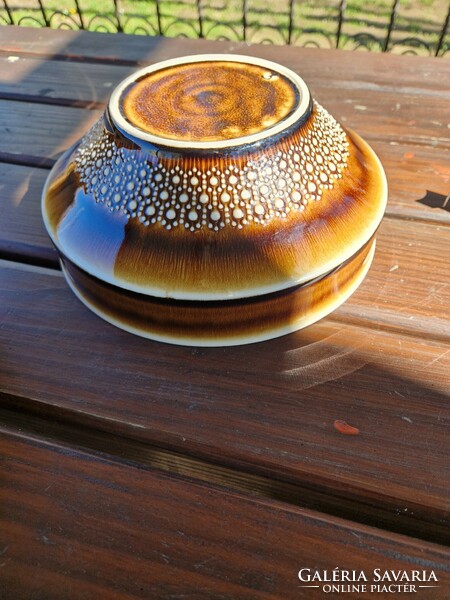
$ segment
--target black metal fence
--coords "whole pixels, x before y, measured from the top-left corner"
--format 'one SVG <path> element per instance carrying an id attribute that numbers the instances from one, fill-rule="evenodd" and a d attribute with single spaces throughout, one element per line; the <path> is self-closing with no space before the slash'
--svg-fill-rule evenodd
<path id="1" fill-rule="evenodd" d="M 0 24 L 39 26 L 137 34 L 192 37 L 241 41 L 377 51 L 440 56 L 450 56 L 450 6 L 447 0 L 381 0 L 365 4 L 360 0 L 323 0 L 319 2 L 299 0 L 61 0 L 0 0 Z"/>

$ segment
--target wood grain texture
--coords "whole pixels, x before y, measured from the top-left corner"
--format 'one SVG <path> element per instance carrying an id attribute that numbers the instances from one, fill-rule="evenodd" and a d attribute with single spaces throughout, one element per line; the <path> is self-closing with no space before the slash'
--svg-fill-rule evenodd
<path id="1" fill-rule="evenodd" d="M 107 100 L 110 88 L 141 66 L 193 53 L 199 54 L 216 53 L 250 55 L 281 62 L 301 75 L 311 86 L 316 85 L 325 90 L 340 88 L 351 96 L 386 94 L 389 99 L 391 94 L 396 94 L 401 108 L 401 101 L 422 96 L 445 99 L 447 91 L 444 79 L 450 75 L 450 70 L 446 60 L 435 64 L 432 59 L 425 59 L 425 65 L 420 63 L 421 59 L 398 58 L 391 55 L 386 58 L 379 54 L 365 55 L 363 62 L 353 53 L 305 48 L 271 47 L 256 45 L 231 44 L 227 42 L 214 42 L 202 40 L 177 40 L 176 44 L 162 40 L 160 44 L 168 49 L 163 54 L 156 45 L 151 52 L 151 44 L 147 45 L 147 52 L 142 61 L 124 64 L 119 61 L 104 63 L 100 58 L 90 61 L 73 59 L 70 55 L 64 60 L 59 56 L 19 53 L 13 57 L 7 52 L 0 50 L 0 65 L 2 76 L 0 83 L 0 93 L 19 93 L 42 97 L 43 102 L 47 98 L 81 100 Z M 402 65 L 402 86 L 398 86 L 393 69 L 384 68 L 390 62 Z M 379 62 L 378 68 L 373 68 L 369 78 L 367 74 L 367 62 Z M 434 81 L 430 75 L 431 65 L 433 74 L 437 71 L 438 81 Z M 429 68 L 427 72 L 424 68 L 426 64 Z M 73 79 L 71 74 L 79 76 Z M 360 76 L 355 80 L 356 73 Z"/>
<path id="2" fill-rule="evenodd" d="M 447 308 L 450 302 L 450 287 L 448 283 L 448 263 L 450 259 L 450 229 L 444 225 L 421 224 L 390 219 L 384 219 L 377 236 L 377 247 L 374 262 L 363 285 L 338 311 L 339 318 L 358 318 L 363 325 L 374 327 L 385 326 L 397 331 L 403 329 L 417 335 L 434 335 L 440 338 L 450 338 L 450 328 L 447 321 Z M 0 223 L 0 252 L 3 257 L 14 258 L 47 266 L 58 267 L 57 257 L 42 223 L 40 208 L 40 197 L 47 171 L 20 166 L 0 164 L 0 184 L 3 196 L 3 217 Z M 428 276 L 423 278 L 423 269 L 427 270 Z M 435 247 L 439 238 L 439 250 Z"/>
<path id="3" fill-rule="evenodd" d="M 448 221 L 448 213 L 418 202 L 429 191 L 446 197 L 449 189 L 450 173 L 448 166 L 450 155 L 450 135 L 447 125 L 450 115 L 444 92 L 432 95 L 424 101 L 419 88 L 405 86 L 403 94 L 379 84 L 365 90 L 360 82 L 365 73 L 359 73 L 357 82 L 335 79 L 330 81 L 323 76 L 321 68 L 307 78 L 313 94 L 342 124 L 353 128 L 370 142 L 383 161 L 389 182 L 391 203 L 388 209 L 398 216 L 433 219 L 442 222 Z M 108 98 L 114 86 L 134 69 L 130 67 L 44 60 L 27 58 L 11 63 L 4 58 L 5 75 L 0 82 L 0 97 L 10 99 L 0 102 L 0 120 L 3 116 L 3 142 L 0 146 L 0 159 L 11 161 L 23 162 L 24 156 L 31 155 L 27 164 L 39 164 L 38 156 L 48 160 L 53 159 L 85 132 L 99 114 L 98 110 Z M 306 62 L 291 64 L 283 54 L 279 59 L 301 72 Z M 20 130 L 24 119 L 28 121 L 32 139 Z M 82 107 L 96 108 L 93 114 L 82 111 Z M 51 105 L 55 103 L 66 104 L 67 108 Z M 20 98 L 22 102 L 14 102 L 13 98 Z M 420 72 L 417 76 L 417 86 L 420 81 Z"/>
<path id="4" fill-rule="evenodd" d="M 60 154 L 81 138 L 102 114 L 100 110 L 84 110 L 70 107 L 52 106 L 34 103 L 18 102 L 3 100 L 0 104 L 0 161 L 4 152 L 10 156 L 7 162 L 11 162 L 15 154 L 20 159 L 23 155 L 30 156 L 28 163 L 33 166 L 39 165 L 39 158 L 44 158 L 56 160 Z"/>
<path id="5" fill-rule="evenodd" d="M 2 217 L 0 221 L 0 252 L 2 256 L 15 257 L 19 260 L 32 260 L 43 265 L 59 268 L 56 252 L 50 242 L 42 220 L 40 202 L 43 187 L 48 174 L 48 170 L 10 164 L 0 163 L 0 202 L 2 213 Z"/>
<path id="6" fill-rule="evenodd" d="M 0 97 L 5 98 L 19 97 L 23 99 L 30 97 L 39 102 L 45 103 L 51 100 L 63 104 L 80 104 L 89 107 L 101 102 L 107 102 L 111 93 L 116 85 L 135 71 L 136 67 L 128 66 L 78 62 L 70 62 L 23 56 L 19 56 L 17 61 L 11 62 L 10 57 L 0 54 L 0 71 L 2 75 L 0 82 Z"/>
<path id="7" fill-rule="evenodd" d="M 401 95 L 393 91 L 365 90 L 352 85 L 347 89 L 343 81 L 326 82 L 317 78 L 305 79 L 313 97 L 344 125 L 352 128 L 369 141 L 393 142 L 405 146 L 423 146 L 430 148 L 450 149 L 450 135 L 447 125 L 450 115 L 447 98 L 444 93 L 424 99 L 421 95 L 412 93 Z M 0 104 L 3 115 L 17 96 L 24 104 L 16 103 L 19 114 L 23 118 L 24 110 L 31 121 L 44 118 L 43 126 L 48 124 L 45 115 L 55 114 L 55 129 L 50 130 L 42 129 L 40 137 L 58 137 L 58 125 L 64 127 L 65 121 L 73 122 L 75 113 L 83 114 L 82 107 L 96 107 L 107 102 L 112 91 L 119 82 L 135 69 L 100 65 L 84 65 L 77 63 L 50 62 L 45 62 L 28 76 L 24 74 L 18 81 L 0 85 L 0 97 L 6 97 Z M 69 105 L 68 111 L 45 104 L 50 98 L 55 102 Z M 43 151 L 37 138 L 34 142 L 39 149 L 31 153 L 38 154 Z M 79 111 L 70 110 L 70 104 L 80 107 Z M 13 119 L 10 133 L 15 135 Z M 42 117 L 37 116 L 36 111 L 42 111 Z M 303 75 L 300 67 L 297 71 Z M 80 68 L 83 76 L 79 74 Z M 26 102 L 29 97 L 31 102 Z"/>
<path id="8" fill-rule="evenodd" d="M 448 275 L 448 266 L 450 262 L 450 231 L 447 227 L 421 224 L 385 219 L 381 224 L 377 237 L 377 249 L 372 267 L 363 284 L 351 298 L 339 310 L 340 319 L 343 315 L 358 315 L 366 325 L 371 321 L 373 327 L 383 328 L 384 324 L 400 332 L 411 332 L 426 337 L 435 336 L 442 339 L 450 339 L 450 324 L 448 320 L 448 307 L 450 303 L 450 289 Z"/>
<path id="9" fill-rule="evenodd" d="M 248 599 L 311 598 L 311 589 L 300 588 L 297 574 L 300 568 L 333 569 L 337 564 L 372 575 L 373 568 L 401 570 L 434 570 L 440 588 L 420 590 L 420 598 L 443 599 L 450 582 L 449 549 L 294 508 L 287 508 L 280 503 L 257 500 L 148 470 L 140 469 L 24 437 L 2 429 L 0 442 L 4 459 L 1 467 L 2 515 L 0 522 L 1 548 L 0 594 L 4 600 L 52 600 L 103 597 L 111 600 L 196 598 L 232 600 Z M 360 594 L 350 593 L 345 597 L 358 598 Z"/>
<path id="10" fill-rule="evenodd" d="M 70 293 L 61 275 L 55 271 L 38 273 L 29 268 L 14 265 L 1 271 L 1 302 L 5 309 L 0 332 L 2 395 L 6 404 L 46 414 L 66 422 L 79 423 L 172 450 L 329 494 L 338 506 L 342 497 L 353 502 L 355 515 L 370 516 L 371 507 L 380 507 L 411 528 L 415 535 L 448 536 L 448 488 L 450 476 L 446 446 L 449 419 L 448 390 L 449 355 L 446 346 L 423 338 L 403 337 L 326 320 L 306 330 L 271 342 L 238 348 L 205 349 L 185 348 L 149 342 L 111 327 L 87 311 Z M 362 431 L 357 437 L 339 434 L 333 426 L 334 419 L 342 419 Z"/>
<path id="11" fill-rule="evenodd" d="M 12 262 L 0 261 L 0 410 L 2 463 L 0 475 L 0 597 L 6 600 L 104 598 L 225 598 L 311 598 L 311 591 L 298 588 L 297 571 L 304 564 L 319 568 L 436 568 L 442 588 L 421 591 L 420 598 L 447 600 L 450 580 L 448 550 L 428 542 L 449 543 L 450 520 L 448 445 L 450 352 L 448 263 L 450 256 L 448 194 L 450 145 L 448 96 L 449 60 L 242 44 L 0 27 L 0 256 Z M 84 308 L 68 290 L 41 222 L 40 193 L 49 168 L 60 153 L 80 137 L 97 118 L 115 84 L 141 65 L 177 56 L 204 52 L 235 52 L 275 60 L 302 74 L 315 96 L 336 118 L 365 137 L 382 159 L 391 189 L 388 210 L 379 232 L 375 262 L 359 291 L 331 317 L 301 332 L 263 344 L 233 348 L 202 349 L 171 346 L 134 337 L 103 322 Z"/>
<path id="12" fill-rule="evenodd" d="M 179 38 L 175 42 L 168 38 L 117 34 L 111 35 L 79 31 L 39 30 L 21 27 L 2 27 L 0 31 L 0 43 L 3 53 L 7 56 L 27 53 L 34 57 L 41 56 L 74 61 L 121 64 L 128 66 L 143 65 L 150 61 L 163 60 L 189 54 L 215 52 L 257 54 L 264 58 L 275 60 L 278 55 L 292 68 L 300 67 L 309 76 L 319 74 L 325 78 L 355 81 L 355 73 L 361 74 L 356 85 L 370 87 L 387 86 L 400 93 L 402 88 L 412 87 L 425 93 L 447 92 L 450 73 L 450 62 L 427 57 L 399 56 L 383 53 L 351 52 L 323 49 L 265 45 L 225 41 L 197 40 Z M 401 71 L 401 86 L 399 86 L 399 71 Z"/>

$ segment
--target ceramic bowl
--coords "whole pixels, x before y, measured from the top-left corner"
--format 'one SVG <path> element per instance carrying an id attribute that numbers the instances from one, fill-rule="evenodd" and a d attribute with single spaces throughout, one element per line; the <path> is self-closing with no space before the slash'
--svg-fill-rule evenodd
<path id="1" fill-rule="evenodd" d="M 102 117 L 85 136 L 59 159 L 49 176 L 43 194 L 42 210 L 47 230 L 58 251 L 66 280 L 79 299 L 104 319 L 128 331 L 157 340 L 190 345 L 230 345 L 264 340 L 304 328 L 336 308 L 359 286 L 369 268 L 375 250 L 375 234 L 385 209 L 387 189 L 383 168 L 373 151 L 357 134 L 345 129 L 311 97 L 305 82 L 297 74 L 278 64 L 248 56 L 200 55 L 158 63 L 134 73 L 116 88 Z"/>

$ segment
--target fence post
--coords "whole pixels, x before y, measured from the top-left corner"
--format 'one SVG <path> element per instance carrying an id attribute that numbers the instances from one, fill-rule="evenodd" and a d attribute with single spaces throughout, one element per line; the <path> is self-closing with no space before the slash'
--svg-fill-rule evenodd
<path id="1" fill-rule="evenodd" d="M 50 25 L 50 23 L 48 19 L 47 18 L 43 5 L 41 0 L 38 0 L 38 1 L 42 15 L 44 20 L 45 26 L 49 27 Z"/>
<path id="2" fill-rule="evenodd" d="M 156 11 L 157 15 L 158 31 L 159 35 L 163 35 L 162 30 L 162 25 L 160 7 L 159 0 L 156 0 Z"/>
<path id="3" fill-rule="evenodd" d="M 397 8 L 399 0 L 394 0 L 394 2 L 392 8 L 390 19 L 388 30 L 383 48 L 383 52 L 387 52 L 389 48 L 389 44 L 391 36 L 392 31 L 394 27 L 395 21 L 397 14 Z"/>
<path id="4" fill-rule="evenodd" d="M 203 20 L 202 7 L 201 0 L 197 0 L 198 19 L 199 27 L 199 38 L 204 38 L 203 27 Z"/>
<path id="5" fill-rule="evenodd" d="M 441 33 L 438 44 L 436 49 L 435 56 L 437 57 L 443 45 L 445 38 L 448 26 L 450 19 L 450 5 L 449 8 Z"/>
<path id="6" fill-rule="evenodd" d="M 14 25 L 14 21 L 13 18 L 12 13 L 6 1 L 7 0 L 3 0 L 4 7 L 9 18 L 11 26 L 12 25 Z"/>
<path id="7" fill-rule="evenodd" d="M 247 37 L 247 0 L 243 0 L 243 17 L 242 21 L 243 27 L 243 41 L 246 41 Z"/>
<path id="8" fill-rule="evenodd" d="M 288 44 L 291 45 L 292 43 L 293 26 L 294 16 L 294 6 L 295 0 L 290 0 L 289 3 L 289 19 L 288 40 Z"/>
<path id="9" fill-rule="evenodd" d="M 120 15 L 119 11 L 118 0 L 114 0 L 114 8 L 115 16 L 117 23 L 117 31 L 119 32 L 123 32 L 123 28 L 120 19 Z"/>
<path id="10" fill-rule="evenodd" d="M 343 22 L 344 22 L 344 15 L 346 7 L 346 0 L 341 0 L 339 7 L 339 11 L 338 26 L 336 36 L 336 50 L 337 48 L 338 50 L 340 41 Z"/>
<path id="11" fill-rule="evenodd" d="M 78 16 L 80 21 L 81 29 L 85 30 L 85 26 L 82 14 L 81 8 L 79 4 L 79 0 L 74 0 Z"/>

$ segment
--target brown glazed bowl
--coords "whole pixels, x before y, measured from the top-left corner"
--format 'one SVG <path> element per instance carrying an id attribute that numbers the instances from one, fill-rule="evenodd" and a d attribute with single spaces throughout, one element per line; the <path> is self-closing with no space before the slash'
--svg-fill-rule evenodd
<path id="1" fill-rule="evenodd" d="M 42 211 L 47 230 L 57 249 L 67 282 L 82 302 L 107 321 L 136 334 L 172 343 L 208 346 L 243 344 L 279 336 L 309 325 L 337 307 L 353 293 L 368 271 L 375 250 L 375 234 L 385 210 L 387 187 L 382 165 L 370 147 L 358 135 L 341 127 L 311 96 L 305 82 L 295 73 L 278 64 L 246 56 L 202 55 L 162 62 L 138 71 L 115 88 L 105 113 L 92 129 L 60 158 L 50 174 L 43 193 Z"/>

